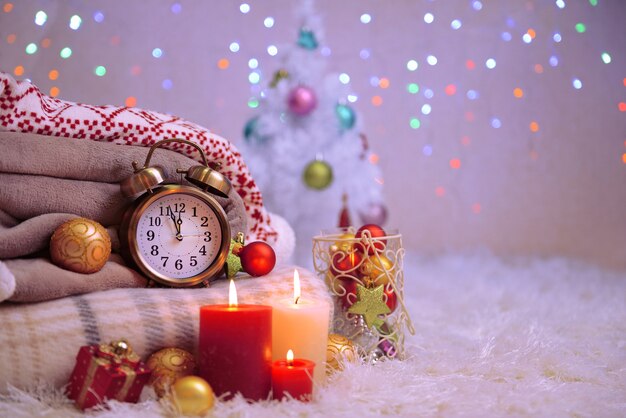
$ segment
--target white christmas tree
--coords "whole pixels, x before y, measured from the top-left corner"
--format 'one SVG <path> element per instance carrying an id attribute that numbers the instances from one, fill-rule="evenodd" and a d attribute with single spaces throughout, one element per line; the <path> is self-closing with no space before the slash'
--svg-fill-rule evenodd
<path id="1" fill-rule="evenodd" d="M 341 82 L 337 74 L 329 74 L 326 70 L 326 58 L 320 51 L 319 44 L 323 34 L 319 17 L 313 13 L 312 1 L 305 1 L 300 11 L 301 25 L 296 43 L 281 49 L 281 66 L 263 93 L 258 115 L 249 120 L 244 129 L 245 141 L 241 148 L 245 159 L 262 193 L 264 203 L 269 210 L 283 216 L 294 228 L 296 235 L 295 262 L 307 266 L 311 265 L 312 238 L 323 230 L 337 227 L 343 201 L 347 198 L 352 220 L 361 223 L 383 224 L 386 217 L 386 209 L 382 200 L 382 176 L 368 146 L 366 137 L 361 132 L 361 121 L 347 99 L 350 93 L 348 85 Z"/>

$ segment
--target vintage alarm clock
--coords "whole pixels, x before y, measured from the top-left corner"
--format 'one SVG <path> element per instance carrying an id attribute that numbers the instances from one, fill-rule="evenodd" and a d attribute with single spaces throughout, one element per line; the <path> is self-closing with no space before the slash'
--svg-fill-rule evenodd
<path id="1" fill-rule="evenodd" d="M 180 139 L 166 139 L 156 143 L 150 148 L 143 167 L 139 167 L 137 162 L 133 161 L 134 174 L 120 183 L 122 194 L 128 197 L 138 196 L 126 211 L 120 226 L 120 240 L 123 254 L 150 279 L 164 285 L 176 287 L 188 287 L 203 284 L 207 286 L 211 280 L 218 277 L 223 271 L 230 245 L 230 228 L 225 211 L 212 195 L 227 197 L 231 187 L 229 180 L 221 174 L 209 167 L 203 150 L 194 143 Z M 150 165 L 152 154 L 159 147 L 172 141 L 195 147 L 201 154 L 204 165 L 193 166 L 187 169 L 177 169 L 190 184 L 164 184 L 164 174 L 161 168 Z"/>

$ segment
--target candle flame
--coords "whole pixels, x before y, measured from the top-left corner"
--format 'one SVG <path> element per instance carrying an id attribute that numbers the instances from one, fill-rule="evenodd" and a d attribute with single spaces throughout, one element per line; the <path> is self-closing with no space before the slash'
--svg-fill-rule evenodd
<path id="1" fill-rule="evenodd" d="M 234 280 L 230 279 L 229 296 L 229 307 L 235 307 L 239 304 L 238 303 L 237 293 L 235 285 Z"/>
<path id="2" fill-rule="evenodd" d="M 294 354 L 292 350 L 290 348 L 287 353 L 286 359 L 287 357 L 287 362 L 288 366 L 293 366 L 294 360 Z"/>
<path id="3" fill-rule="evenodd" d="M 294 270 L 294 304 L 297 304 L 301 296 L 301 289 L 299 276 L 298 269 Z"/>

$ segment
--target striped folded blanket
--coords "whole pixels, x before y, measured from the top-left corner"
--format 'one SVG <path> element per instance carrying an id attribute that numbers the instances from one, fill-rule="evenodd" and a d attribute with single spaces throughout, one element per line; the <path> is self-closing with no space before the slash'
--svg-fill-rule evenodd
<path id="1" fill-rule="evenodd" d="M 199 307 L 203 305 L 228 303 L 228 281 L 222 280 L 207 289 L 168 289 L 146 288 L 117 289 L 64 298 L 35 304 L 18 304 L 4 303 L 0 305 L 0 393 L 6 393 L 9 385 L 26 389 L 42 381 L 56 387 L 61 387 L 67 383 L 75 362 L 76 355 L 80 346 L 110 342 L 124 337 L 144 360 L 152 353 L 162 348 L 177 347 L 196 353 L 197 347 L 199 320 Z M 239 303 L 269 304 L 273 301 L 290 297 L 293 293 L 293 267 L 282 267 L 266 276 L 254 279 L 244 275 L 236 281 Z M 309 299 L 330 301 L 325 284 L 313 274 L 298 267 L 303 293 Z"/>

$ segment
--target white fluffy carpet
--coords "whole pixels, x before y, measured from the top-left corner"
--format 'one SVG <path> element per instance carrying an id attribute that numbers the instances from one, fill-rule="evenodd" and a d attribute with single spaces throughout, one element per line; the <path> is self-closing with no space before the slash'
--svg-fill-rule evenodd
<path id="1" fill-rule="evenodd" d="M 350 365 L 343 373 L 335 375 L 313 403 L 285 402 L 264 402 L 248 405 L 241 399 L 218 403 L 210 415 L 218 417 L 332 416 L 337 417 L 391 416 L 450 417 L 530 416 L 535 417 L 626 417 L 626 273 L 609 272 L 573 261 L 536 259 L 505 261 L 486 255 L 460 256 L 456 255 L 423 261 L 409 255 L 405 273 L 407 299 L 418 334 L 408 339 L 409 360 L 391 361 L 374 366 Z M 82 416 L 59 392 L 42 389 L 28 393 L 14 391 L 0 400 L 0 417 L 44 416 L 51 417 Z M 149 397 L 137 406 L 113 402 L 108 409 L 88 414 L 100 417 L 124 416 L 151 417 L 169 416 L 168 410 Z"/>

